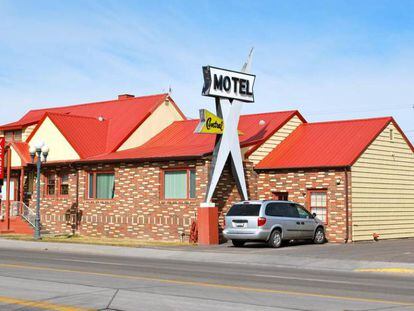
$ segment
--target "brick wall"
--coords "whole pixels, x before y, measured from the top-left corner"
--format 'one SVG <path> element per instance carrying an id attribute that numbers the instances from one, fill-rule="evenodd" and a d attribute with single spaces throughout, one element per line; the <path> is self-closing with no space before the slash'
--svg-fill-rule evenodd
<path id="1" fill-rule="evenodd" d="M 273 192 L 289 192 L 289 200 L 297 202 L 307 207 L 308 205 L 308 196 L 307 191 L 313 189 L 327 189 L 327 208 L 328 216 L 327 237 L 330 242 L 344 242 L 346 235 L 346 219 L 345 196 L 345 174 L 344 170 L 333 170 L 306 170 L 284 171 L 259 171 L 257 178 L 257 199 L 274 199 Z M 349 204 L 349 219 L 351 219 L 351 207 Z M 349 189 L 349 202 L 351 201 L 350 194 Z M 350 182 L 347 189 L 351 188 Z M 341 180 L 338 185 L 337 180 Z M 348 227 L 351 228 L 351 222 Z M 348 233 L 351 234 L 351 229 Z"/>
<path id="2" fill-rule="evenodd" d="M 67 166 L 43 167 L 43 174 L 64 172 L 69 174 L 70 194 L 65 197 L 45 197 L 45 180 L 43 175 L 41 179 L 42 198 L 41 205 L 42 224 L 44 229 L 54 234 L 68 234 L 75 228 L 79 234 L 98 237 L 125 237 L 141 239 L 178 241 L 183 232 L 188 237 L 191 223 L 196 217 L 197 208 L 204 199 L 210 166 L 210 159 L 203 160 L 156 162 L 82 165 L 76 168 Z M 273 199 L 273 192 L 289 192 L 289 199 L 307 206 L 307 189 L 327 189 L 328 201 L 328 219 L 327 236 L 330 241 L 343 242 L 346 234 L 345 183 L 345 174 L 343 170 L 325 170 L 269 171 L 254 171 L 252 162 L 245 162 L 246 179 L 250 199 Z M 176 168 L 196 168 L 196 198 L 185 200 L 163 200 L 161 192 L 161 170 Z M 236 187 L 229 164 L 226 166 L 213 197 L 213 202 L 217 204 L 219 212 L 219 231 L 222 232 L 224 216 L 233 203 L 241 200 Z M 115 171 L 115 198 L 111 200 L 87 200 L 87 175 L 89 171 Z M 79 179 L 79 210 L 82 214 L 80 224 L 76 226 L 72 217 L 76 212 L 76 187 L 77 174 Z M 33 199 L 29 199 L 29 204 L 34 207 L 36 192 L 34 188 Z M 351 217 L 351 206 L 349 206 L 349 220 Z M 352 195 L 349 190 L 349 203 Z M 338 179 L 342 180 L 338 186 Z"/>
<path id="3" fill-rule="evenodd" d="M 67 234 L 77 227 L 77 232 L 83 235 L 99 237 L 125 237 L 149 240 L 164 240 L 175 241 L 180 239 L 180 234 L 184 233 L 187 240 L 192 220 L 196 219 L 197 207 L 203 202 L 206 191 L 210 162 L 208 158 L 203 160 L 156 162 L 82 165 L 77 167 L 63 166 L 46 166 L 42 168 L 41 189 L 41 218 L 43 229 L 55 234 Z M 161 190 L 162 186 L 161 175 L 163 169 L 196 168 L 196 198 L 184 200 L 166 200 L 162 198 Z M 113 171 L 115 176 L 115 197 L 111 200 L 92 200 L 87 198 L 87 174 L 94 171 Z M 218 205 L 220 220 L 219 229 L 222 230 L 224 215 L 232 203 L 241 199 L 237 191 L 229 166 L 227 165 L 212 200 Z M 62 172 L 69 173 L 69 196 L 46 196 L 45 176 L 52 173 L 58 175 Z M 78 204 L 81 217 L 79 225 L 75 226 L 75 218 L 70 217 L 76 214 L 77 190 L 77 178 L 79 179 L 78 190 L 79 188 Z M 246 163 L 246 180 L 257 178 L 250 163 Z M 28 200 L 29 205 L 35 207 L 36 189 Z M 250 182 L 249 194 L 255 194 L 255 183 Z"/>

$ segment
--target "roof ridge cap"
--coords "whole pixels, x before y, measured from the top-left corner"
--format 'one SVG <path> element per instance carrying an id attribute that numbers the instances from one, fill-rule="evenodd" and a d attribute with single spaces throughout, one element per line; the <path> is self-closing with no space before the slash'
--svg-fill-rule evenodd
<path id="1" fill-rule="evenodd" d="M 30 112 L 34 112 L 39 111 L 53 109 L 59 109 L 63 108 L 76 107 L 88 105 L 99 104 L 114 102 L 121 100 L 129 100 L 145 98 L 152 97 L 162 96 L 166 96 L 169 94 L 167 93 L 160 93 L 158 94 L 146 95 L 122 99 L 104 100 L 105 101 L 90 102 L 78 104 L 69 105 L 54 107 L 45 108 L 33 109 L 29 110 L 26 114 Z M 20 121 L 24 116 L 18 120 Z"/>
<path id="2" fill-rule="evenodd" d="M 294 114 L 292 113 L 297 113 L 300 111 L 298 110 L 283 110 L 281 111 L 266 112 L 260 113 L 244 114 L 240 115 L 243 116 L 253 116 L 264 115 L 280 113 L 289 113 Z"/>
<path id="3" fill-rule="evenodd" d="M 351 122 L 364 121 L 381 120 L 386 120 L 390 121 L 393 120 L 393 117 L 389 116 L 385 116 L 387 117 L 382 117 L 364 118 L 355 119 L 337 120 L 325 121 L 311 122 L 301 124 L 303 125 L 309 125 L 320 124 L 339 123 L 346 123 Z"/>
<path id="4" fill-rule="evenodd" d="M 52 116 L 54 115 L 66 117 L 79 118 L 89 119 L 98 121 L 99 122 L 109 122 L 109 119 L 104 119 L 103 121 L 99 121 L 98 118 L 99 117 L 93 117 L 78 115 L 69 114 L 63 113 L 49 112 L 45 112 L 45 115 L 49 116 L 52 115 Z"/>

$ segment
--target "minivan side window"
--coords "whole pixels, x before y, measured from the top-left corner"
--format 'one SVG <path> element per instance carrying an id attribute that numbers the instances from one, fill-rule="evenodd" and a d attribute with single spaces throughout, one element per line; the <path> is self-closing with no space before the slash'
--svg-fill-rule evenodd
<path id="1" fill-rule="evenodd" d="M 299 215 L 297 210 L 294 204 L 284 203 L 268 203 L 266 207 L 265 213 L 267 216 L 280 217 L 299 218 Z"/>
<path id="2" fill-rule="evenodd" d="M 300 205 L 296 205 L 297 210 L 299 215 L 299 218 L 308 219 L 309 219 L 313 218 L 311 214 L 301 206 Z"/>

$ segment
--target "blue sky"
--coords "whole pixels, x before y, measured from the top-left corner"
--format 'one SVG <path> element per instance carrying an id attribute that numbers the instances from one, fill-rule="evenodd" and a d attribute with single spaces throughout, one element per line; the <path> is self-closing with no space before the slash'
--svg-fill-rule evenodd
<path id="1" fill-rule="evenodd" d="M 414 1 L 177 1 L 32 1 L 0 0 L 0 123 L 14 121 L 31 109 L 111 99 L 122 93 L 141 95 L 166 92 L 171 84 L 173 97 L 187 116 L 196 117 L 200 108 L 213 109 L 213 99 L 201 96 L 202 81 L 201 66 L 208 64 L 238 70 L 244 61 L 251 46 L 255 48 L 252 71 L 257 75 L 255 90 L 255 103 L 245 105 L 243 113 L 299 109 L 308 121 L 316 121 L 393 115 L 414 142 Z"/>

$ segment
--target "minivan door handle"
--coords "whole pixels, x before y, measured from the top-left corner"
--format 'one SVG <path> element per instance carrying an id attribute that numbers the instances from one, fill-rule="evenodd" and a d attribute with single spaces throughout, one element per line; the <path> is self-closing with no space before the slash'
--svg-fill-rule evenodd
<path id="1" fill-rule="evenodd" d="M 302 222 L 300 223 L 303 225 L 306 223 Z"/>
<path id="2" fill-rule="evenodd" d="M 300 225 L 300 222 L 298 221 L 297 220 L 296 224 Z"/>

